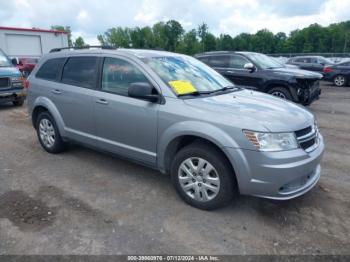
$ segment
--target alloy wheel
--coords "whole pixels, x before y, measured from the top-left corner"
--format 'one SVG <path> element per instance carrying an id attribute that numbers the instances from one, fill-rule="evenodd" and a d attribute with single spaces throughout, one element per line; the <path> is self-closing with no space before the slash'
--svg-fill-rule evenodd
<path id="1" fill-rule="evenodd" d="M 195 200 L 202 202 L 206 202 L 211 200 L 215 198 L 219 192 L 220 188 L 220 178 L 214 166 L 204 159 L 196 157 L 192 157 L 183 161 L 179 167 L 178 172 L 178 179 L 181 187 L 184 192 L 190 197 Z"/>
<path id="2" fill-rule="evenodd" d="M 272 95 L 283 99 L 287 99 L 285 94 L 279 91 L 273 91 L 275 92 L 271 93 Z"/>
<path id="3" fill-rule="evenodd" d="M 335 85 L 341 87 L 339 86 L 344 86 L 345 82 L 345 77 L 343 76 L 337 76 L 334 80 Z"/>
<path id="4" fill-rule="evenodd" d="M 39 133 L 41 141 L 42 141 L 45 146 L 45 147 L 50 148 L 54 145 L 55 141 L 55 130 L 52 123 L 51 123 L 49 119 L 44 118 L 40 120 L 39 127 Z"/>

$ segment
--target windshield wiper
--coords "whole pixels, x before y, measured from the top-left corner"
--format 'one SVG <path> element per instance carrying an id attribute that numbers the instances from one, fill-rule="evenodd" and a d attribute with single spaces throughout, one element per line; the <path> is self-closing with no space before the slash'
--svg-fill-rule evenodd
<path id="1" fill-rule="evenodd" d="M 228 86 L 215 90 L 207 92 L 211 94 L 213 93 L 222 92 L 229 90 L 238 90 L 239 88 L 235 86 Z"/>
<path id="2" fill-rule="evenodd" d="M 234 86 L 228 86 L 224 87 L 220 89 L 208 91 L 195 91 L 190 93 L 180 94 L 179 93 L 178 97 L 183 96 L 189 96 L 187 95 L 197 96 L 211 94 L 219 92 L 223 92 L 229 90 L 238 90 L 241 88 Z"/>
<path id="3" fill-rule="evenodd" d="M 197 96 L 205 94 L 209 94 L 209 92 L 205 91 L 194 91 L 194 92 L 179 94 L 177 95 L 178 97 L 191 95 L 193 96 Z"/>

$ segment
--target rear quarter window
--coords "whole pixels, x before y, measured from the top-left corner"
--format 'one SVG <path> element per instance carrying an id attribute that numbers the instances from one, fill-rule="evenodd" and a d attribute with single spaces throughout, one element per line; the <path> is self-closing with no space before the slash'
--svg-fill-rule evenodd
<path id="1" fill-rule="evenodd" d="M 36 74 L 36 77 L 39 78 L 47 80 L 51 80 L 53 81 L 58 80 L 59 75 L 62 67 L 66 59 L 67 58 L 53 58 L 55 59 L 50 59 L 45 62 L 40 68 Z"/>
<path id="2" fill-rule="evenodd" d="M 62 75 L 62 82 L 68 84 L 88 88 L 94 88 L 96 83 L 97 71 L 97 65 L 98 57 L 70 57 L 64 67 Z"/>

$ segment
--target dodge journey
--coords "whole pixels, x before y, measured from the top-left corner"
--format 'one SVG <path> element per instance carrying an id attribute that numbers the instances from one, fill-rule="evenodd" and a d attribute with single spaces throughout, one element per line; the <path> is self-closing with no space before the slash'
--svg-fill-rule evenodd
<path id="1" fill-rule="evenodd" d="M 320 161 L 324 150 L 324 143 L 313 114 L 301 106 L 274 96 L 237 87 L 213 69 L 194 58 L 179 54 L 161 51 L 101 48 L 90 48 L 79 50 L 57 49 L 42 57 L 29 77 L 28 98 L 29 113 L 40 143 L 47 152 L 56 154 L 65 150 L 67 143 L 76 143 L 114 154 L 153 168 L 170 175 L 173 184 L 180 197 L 190 205 L 203 209 L 213 209 L 228 204 L 238 193 L 273 199 L 286 200 L 302 195 L 315 186 L 321 175 Z"/>

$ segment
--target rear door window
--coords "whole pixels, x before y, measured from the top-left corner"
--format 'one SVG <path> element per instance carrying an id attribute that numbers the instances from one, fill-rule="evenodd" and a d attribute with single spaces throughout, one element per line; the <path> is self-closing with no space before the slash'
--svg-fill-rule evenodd
<path id="1" fill-rule="evenodd" d="M 40 68 L 38 72 L 36 73 L 36 77 L 42 79 L 55 81 L 58 80 L 61 69 L 63 65 L 66 60 L 66 58 L 55 58 L 53 59 L 47 60 Z"/>
<path id="2" fill-rule="evenodd" d="M 229 66 L 229 56 L 211 56 L 209 59 L 209 65 L 213 67 L 217 67 L 228 68 Z"/>
<path id="3" fill-rule="evenodd" d="M 98 57 L 70 57 L 64 67 L 62 77 L 62 82 L 68 84 L 86 88 L 94 88 L 96 83 L 97 75 L 97 67 Z"/>

